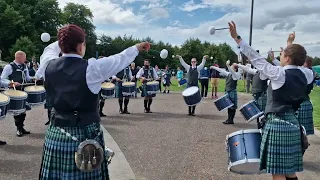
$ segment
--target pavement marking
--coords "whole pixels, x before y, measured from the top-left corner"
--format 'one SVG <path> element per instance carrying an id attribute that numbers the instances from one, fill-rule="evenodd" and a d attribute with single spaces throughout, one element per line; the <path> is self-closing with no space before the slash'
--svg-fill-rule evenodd
<path id="1" fill-rule="evenodd" d="M 102 125 L 101 124 L 101 129 L 103 130 L 105 145 L 116 153 L 108 167 L 110 179 L 121 180 L 135 180 L 136 178 L 129 164 L 121 150 L 117 144 L 112 137 Z"/>

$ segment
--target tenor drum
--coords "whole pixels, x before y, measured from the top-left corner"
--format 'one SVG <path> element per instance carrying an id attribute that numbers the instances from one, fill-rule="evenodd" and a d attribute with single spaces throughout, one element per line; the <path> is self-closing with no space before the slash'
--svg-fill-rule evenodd
<path id="1" fill-rule="evenodd" d="M 17 114 L 25 112 L 26 108 L 26 103 L 28 95 L 26 92 L 18 90 L 14 90 L 10 89 L 3 92 L 4 94 L 10 97 L 10 101 L 9 105 L 8 112 L 17 113 Z"/>
<path id="2" fill-rule="evenodd" d="M 0 94 L 0 119 L 4 119 L 7 113 L 8 108 L 9 106 L 10 98 L 8 96 L 1 93 Z"/>
<path id="3" fill-rule="evenodd" d="M 24 90 L 28 95 L 27 101 L 29 105 L 34 105 L 32 106 L 44 104 L 46 99 L 46 91 L 44 87 L 42 86 L 38 86 L 32 85 L 34 86 L 28 86 L 24 88 Z"/>
<path id="4" fill-rule="evenodd" d="M 222 96 L 214 101 L 215 106 L 217 107 L 218 111 L 221 111 L 229 108 L 233 106 L 234 105 L 232 101 L 229 98 L 227 94 L 223 95 L 225 96 Z"/>
<path id="5" fill-rule="evenodd" d="M 108 82 L 104 82 L 103 84 L 102 82 L 101 89 L 101 95 L 104 99 L 109 98 L 115 97 L 114 96 L 115 85 L 112 83 Z"/>
<path id="6" fill-rule="evenodd" d="M 261 131 L 256 129 L 248 129 L 246 130 L 240 130 L 230 134 L 226 136 L 226 147 L 228 154 L 228 170 L 235 173 L 242 174 L 259 174 L 263 172 L 259 170 L 260 158 L 260 151 L 261 135 Z"/>
<path id="7" fill-rule="evenodd" d="M 248 122 L 252 121 L 252 120 L 256 119 L 264 114 L 258 107 L 256 104 L 256 102 L 252 100 L 252 101 L 249 102 L 240 107 L 240 111 L 243 116 L 247 121 Z"/>
<path id="8" fill-rule="evenodd" d="M 157 81 L 150 81 L 152 82 L 147 82 L 147 94 L 149 95 L 156 94 L 159 90 L 159 82 Z"/>
<path id="9" fill-rule="evenodd" d="M 122 92 L 123 96 L 131 96 L 135 95 L 136 87 L 135 83 L 133 82 L 123 82 L 122 85 Z"/>
<path id="10" fill-rule="evenodd" d="M 200 93 L 199 88 L 195 86 L 191 87 L 190 87 L 186 89 L 182 92 L 182 95 L 184 99 L 186 104 L 189 106 L 193 106 L 199 103 L 200 103 L 201 99 L 202 99 Z"/>

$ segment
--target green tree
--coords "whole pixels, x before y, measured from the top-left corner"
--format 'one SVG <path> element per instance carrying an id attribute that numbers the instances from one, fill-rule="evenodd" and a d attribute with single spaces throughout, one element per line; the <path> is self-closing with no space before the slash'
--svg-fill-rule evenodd
<path id="1" fill-rule="evenodd" d="M 20 38 L 16 41 L 16 42 L 12 47 L 10 50 L 10 54 L 14 55 L 16 51 L 18 51 L 20 50 L 26 53 L 28 57 L 35 55 L 37 52 L 36 46 L 33 43 L 28 37 L 24 37 L 24 36 Z"/>

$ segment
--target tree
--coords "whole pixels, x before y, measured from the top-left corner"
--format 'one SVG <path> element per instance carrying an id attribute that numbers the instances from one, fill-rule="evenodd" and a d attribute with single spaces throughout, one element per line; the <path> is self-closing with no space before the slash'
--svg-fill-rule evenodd
<path id="1" fill-rule="evenodd" d="M 10 50 L 10 54 L 14 55 L 16 51 L 22 50 L 21 51 L 25 52 L 28 57 L 35 55 L 37 52 L 36 46 L 33 43 L 28 37 L 22 36 L 24 37 L 19 38 L 16 42 L 12 47 Z"/>

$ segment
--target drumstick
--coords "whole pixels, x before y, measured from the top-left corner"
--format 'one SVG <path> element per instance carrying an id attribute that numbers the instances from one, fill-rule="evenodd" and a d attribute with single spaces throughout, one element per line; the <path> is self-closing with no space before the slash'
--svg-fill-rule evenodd
<path id="1" fill-rule="evenodd" d="M 14 83 L 13 79 L 11 82 L 13 83 L 13 87 L 16 92 L 16 88 L 14 84 Z"/>
<path id="2" fill-rule="evenodd" d="M 35 79 L 34 86 L 36 86 L 37 79 L 36 81 Z"/>

